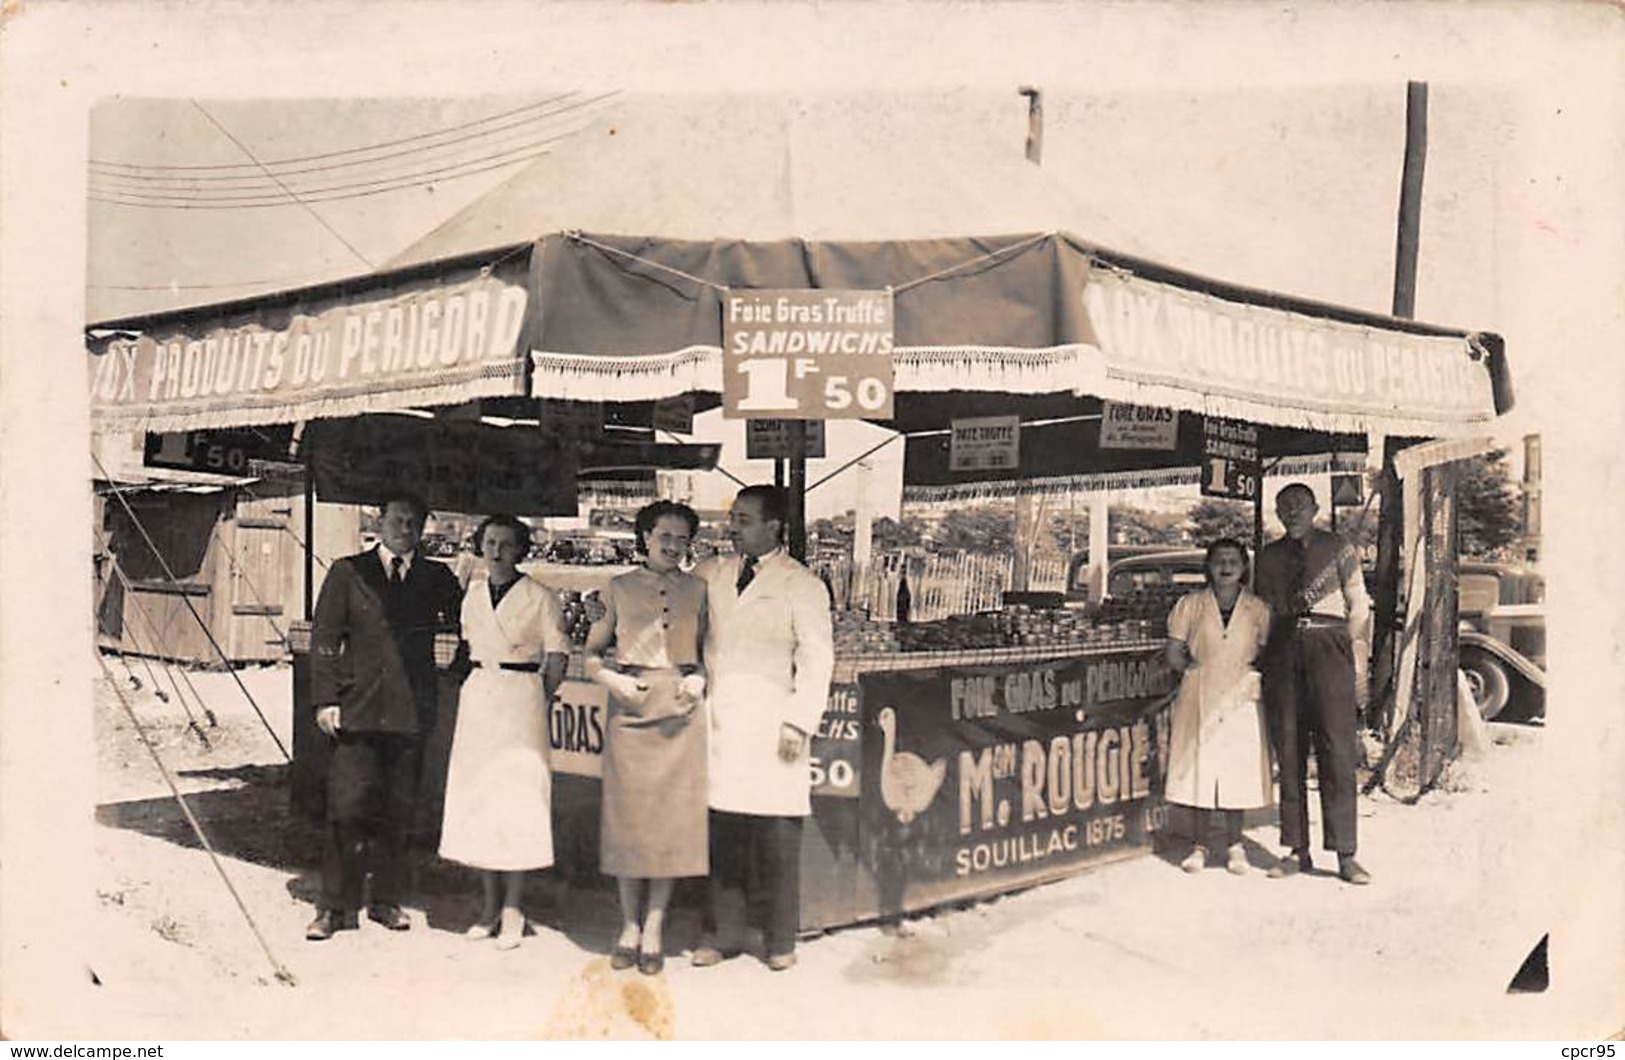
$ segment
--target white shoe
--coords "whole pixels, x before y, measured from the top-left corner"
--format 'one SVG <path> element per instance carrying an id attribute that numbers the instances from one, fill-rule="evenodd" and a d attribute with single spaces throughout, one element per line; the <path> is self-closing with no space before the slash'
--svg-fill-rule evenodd
<path id="1" fill-rule="evenodd" d="M 1242 844 L 1238 843 L 1229 847 L 1226 869 L 1231 873 L 1237 875 L 1244 875 L 1248 872 L 1250 867 Z"/>
<path id="2" fill-rule="evenodd" d="M 1206 854 L 1202 846 L 1193 846 L 1190 852 L 1180 864 L 1181 869 L 1188 873 L 1198 873 L 1205 867 Z"/>
<path id="3" fill-rule="evenodd" d="M 496 948 L 502 950 L 513 950 L 520 946 L 526 923 L 525 919 L 522 914 L 511 915 L 505 910 L 502 916 L 496 943 Z"/>
<path id="4" fill-rule="evenodd" d="M 479 921 L 466 930 L 464 937 L 470 941 L 481 941 L 493 938 L 497 935 L 498 922 L 495 918 L 488 921 Z"/>

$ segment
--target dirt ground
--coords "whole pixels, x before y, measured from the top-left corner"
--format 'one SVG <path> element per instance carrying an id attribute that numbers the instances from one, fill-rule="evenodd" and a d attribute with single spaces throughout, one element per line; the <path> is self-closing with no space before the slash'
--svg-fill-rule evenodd
<path id="1" fill-rule="evenodd" d="M 1192 878 L 1178 870 L 1179 849 L 1108 865 L 1061 882 L 891 926 L 857 926 L 803 941 L 796 969 L 774 974 L 749 955 L 703 970 L 674 955 L 660 978 L 610 972 L 605 954 L 617 921 L 611 891 L 534 875 L 526 893 L 535 932 L 511 953 L 461 938 L 474 915 L 476 882 L 459 868 L 421 859 L 413 931 L 395 935 L 369 924 L 320 945 L 302 940 L 315 886 L 311 838 L 288 824 L 285 760 L 229 673 L 190 673 L 190 681 L 216 718 L 197 717 L 212 746 L 206 749 L 191 730 L 166 670 L 133 666 L 142 688 L 112 659 L 118 681 L 220 854 L 220 861 L 273 956 L 267 955 L 181 813 L 109 684 L 98 683 L 97 923 L 82 1037 L 255 1039 L 404 1038 L 893 1038 L 1042 1037 L 1181 1038 L 1564 1037 L 1604 1034 L 1558 992 L 1507 994 L 1507 985 L 1531 948 L 1554 925 L 1540 895 L 1562 869 L 1537 856 L 1542 819 L 1520 809 L 1546 764 L 1540 726 L 1493 726 L 1487 755 L 1454 768 L 1445 788 L 1408 807 L 1380 794 L 1361 801 L 1362 857 L 1377 881 L 1366 889 L 1347 886 L 1328 873 L 1278 882 L 1263 875 L 1275 839 L 1273 826 L 1248 832 L 1255 871 L 1239 878 L 1215 868 Z M 238 672 L 285 746 L 289 746 L 290 671 L 269 667 Z M 680 912 L 667 930 L 669 952 L 692 945 L 697 925 Z M 1560 930 L 1553 946 L 1553 977 L 1568 975 Z M 273 957 L 294 981 L 275 978 Z"/>

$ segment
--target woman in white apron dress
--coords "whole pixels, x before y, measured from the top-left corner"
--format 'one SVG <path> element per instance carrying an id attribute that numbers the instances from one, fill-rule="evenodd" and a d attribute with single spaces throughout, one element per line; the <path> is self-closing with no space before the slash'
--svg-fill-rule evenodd
<path id="1" fill-rule="evenodd" d="M 634 522 L 639 551 L 645 554 L 644 566 L 613 579 L 603 594 L 606 613 L 594 623 L 585 647 L 585 673 L 610 691 L 610 711 L 602 756 L 601 871 L 617 879 L 624 924 L 610 956 L 616 971 L 636 965 L 642 974 L 657 975 L 663 967 L 663 919 L 677 878 L 704 876 L 709 871 L 707 817 L 707 723 L 701 707 L 705 684 L 700 665 L 705 621 L 706 583 L 680 569 L 698 525 L 697 515 L 685 505 L 659 500 L 639 511 Z M 616 652 L 613 664 L 601 658 L 612 644 Z M 639 915 L 646 894 L 647 912 Z"/>
<path id="2" fill-rule="evenodd" d="M 1228 871 L 1243 875 L 1249 867 L 1241 840 L 1243 810 L 1269 805 L 1272 797 L 1269 748 L 1258 673 L 1253 665 L 1269 631 L 1269 606 L 1245 588 L 1249 567 L 1247 551 L 1240 542 L 1226 537 L 1209 544 L 1205 563 L 1208 589 L 1180 598 L 1169 615 L 1167 656 L 1171 668 L 1184 673 L 1173 711 L 1166 801 L 1198 809 L 1193 848 L 1180 866 L 1187 872 L 1197 872 L 1206 864 L 1206 838 L 1217 824 L 1222 826 Z"/>
<path id="3" fill-rule="evenodd" d="M 482 870 L 483 911 L 466 935 L 473 940 L 496 938 L 499 949 L 517 948 L 526 926 L 519 904 L 525 872 L 552 866 L 551 783 L 548 755 L 548 706 L 565 673 L 569 646 L 554 593 L 516 568 L 531 546 L 529 526 L 511 515 L 494 515 L 482 523 L 475 540 L 488 568 L 488 577 L 473 579 L 463 600 L 461 621 L 472 669 L 462 688 L 447 777 L 440 848 L 441 856 Z"/>

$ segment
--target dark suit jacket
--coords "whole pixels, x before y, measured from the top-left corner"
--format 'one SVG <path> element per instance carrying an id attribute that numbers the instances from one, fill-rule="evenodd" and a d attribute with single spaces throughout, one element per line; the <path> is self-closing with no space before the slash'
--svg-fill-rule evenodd
<path id="1" fill-rule="evenodd" d="M 461 588 L 450 568 L 417 553 L 401 586 L 391 587 L 375 549 L 336 561 L 325 578 L 314 612 L 312 639 L 312 706 L 341 705 L 343 726 L 348 731 L 425 735 L 433 726 L 438 684 L 433 657 L 433 638 L 437 628 L 453 628 L 459 619 Z"/>

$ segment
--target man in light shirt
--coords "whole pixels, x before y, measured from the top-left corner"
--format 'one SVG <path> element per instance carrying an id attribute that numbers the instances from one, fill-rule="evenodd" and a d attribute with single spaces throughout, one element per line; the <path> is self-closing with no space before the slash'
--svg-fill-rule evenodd
<path id="1" fill-rule="evenodd" d="M 1276 879 L 1312 869 L 1308 832 L 1307 762 L 1311 748 L 1316 757 L 1324 848 L 1338 855 L 1340 877 L 1350 884 L 1367 885 L 1372 877 L 1356 860 L 1357 679 L 1369 650 L 1371 612 L 1357 553 L 1337 535 L 1313 526 L 1318 507 L 1312 490 L 1303 483 L 1291 483 L 1277 492 L 1276 511 L 1287 533 L 1258 554 L 1255 591 L 1273 611 L 1269 641 L 1260 660 L 1264 699 L 1279 770 L 1281 842 L 1291 851 L 1268 874 Z"/>

